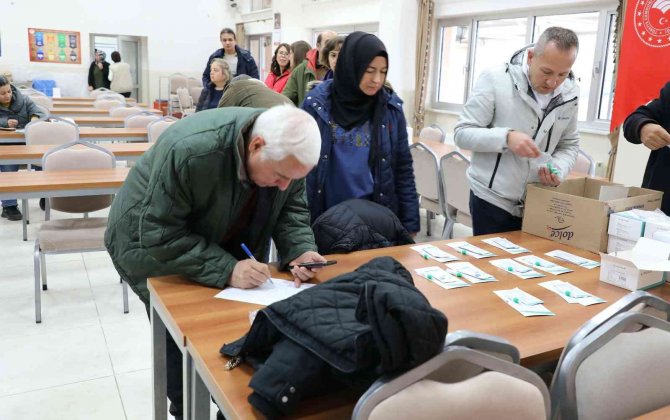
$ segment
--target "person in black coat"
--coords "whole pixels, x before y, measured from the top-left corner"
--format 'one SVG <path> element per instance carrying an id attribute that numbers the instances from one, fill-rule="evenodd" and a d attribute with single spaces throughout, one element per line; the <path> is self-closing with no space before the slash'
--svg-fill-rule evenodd
<path id="1" fill-rule="evenodd" d="M 670 215 L 670 92 L 670 81 L 661 90 L 658 98 L 645 105 L 641 106 L 624 121 L 624 136 L 630 143 L 637 144 L 641 143 L 651 150 L 642 183 L 642 187 L 664 192 L 661 209 L 665 213 Z"/>
<path id="2" fill-rule="evenodd" d="M 101 88 L 105 88 L 110 89 L 111 82 L 109 79 L 109 74 L 110 62 L 105 61 L 106 55 L 103 51 L 96 50 L 95 55 L 95 60 L 90 64 L 88 75 L 88 90 L 90 91 Z"/>
<path id="3" fill-rule="evenodd" d="M 232 77 L 244 74 L 248 75 L 253 78 L 259 79 L 259 73 L 257 65 L 254 59 L 249 51 L 241 48 L 236 43 L 236 36 L 234 31 L 229 28 L 224 28 L 220 33 L 220 40 L 223 48 L 220 48 L 210 55 L 205 69 L 202 75 L 203 86 L 208 86 L 210 82 L 210 66 L 212 61 L 216 58 L 221 58 L 228 62 Z"/>

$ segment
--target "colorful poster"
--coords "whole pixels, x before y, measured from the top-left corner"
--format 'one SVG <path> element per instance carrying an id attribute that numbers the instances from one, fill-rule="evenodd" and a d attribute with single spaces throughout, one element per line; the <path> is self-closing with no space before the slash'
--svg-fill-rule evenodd
<path id="1" fill-rule="evenodd" d="M 28 28 L 29 49 L 30 61 L 35 62 L 57 63 L 64 64 L 81 64 L 81 38 L 79 32 L 54 30 L 44 29 Z"/>

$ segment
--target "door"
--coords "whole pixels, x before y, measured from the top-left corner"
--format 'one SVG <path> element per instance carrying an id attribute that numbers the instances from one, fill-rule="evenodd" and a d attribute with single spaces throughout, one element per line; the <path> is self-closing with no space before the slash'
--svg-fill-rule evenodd
<path id="1" fill-rule="evenodd" d="M 273 52 L 272 47 L 272 39 L 271 34 L 260 34 L 258 35 L 247 35 L 247 46 L 258 67 L 260 80 L 264 80 L 270 70 Z"/>
<path id="2" fill-rule="evenodd" d="M 140 41 L 138 37 L 119 36 L 119 51 L 123 61 L 129 64 L 133 83 L 133 88 L 131 97 L 135 98 L 139 98 L 140 94 L 139 90 L 140 86 L 140 67 L 141 63 L 140 58 Z"/>
<path id="3" fill-rule="evenodd" d="M 105 54 L 105 60 L 112 64 L 111 53 L 115 51 L 119 52 L 121 56 L 121 60 L 129 64 L 133 83 L 133 88 L 130 96 L 139 100 L 142 93 L 141 88 L 142 61 L 140 56 L 141 50 L 141 38 L 133 36 L 100 34 L 91 34 L 91 61 L 93 61 L 95 56 L 95 50 L 102 50 Z"/>

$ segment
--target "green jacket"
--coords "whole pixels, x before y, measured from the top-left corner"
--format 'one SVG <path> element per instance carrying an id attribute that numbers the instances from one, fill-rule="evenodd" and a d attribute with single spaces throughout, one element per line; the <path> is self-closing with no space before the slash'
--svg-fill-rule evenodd
<path id="1" fill-rule="evenodd" d="M 316 80 L 316 75 L 313 70 L 308 67 L 308 61 L 304 60 L 301 64 L 297 65 L 291 72 L 291 74 L 282 94 L 288 97 L 296 106 L 300 106 L 306 96 L 307 86 L 308 82 Z"/>
<path id="2" fill-rule="evenodd" d="M 247 79 L 245 80 L 233 80 L 224 91 L 221 99 L 218 105 L 219 108 L 235 106 L 242 107 L 254 107 L 269 108 L 274 106 L 293 103 L 287 97 L 270 89 L 262 82 L 260 82 L 256 79 Z"/>
<path id="3" fill-rule="evenodd" d="M 250 128 L 262 109 L 242 108 L 218 108 L 197 113 L 172 125 L 161 137 L 161 141 L 144 154 L 133 169 L 112 204 L 105 236 L 105 245 L 118 272 L 146 304 L 150 300 L 146 283 L 148 277 L 172 274 L 180 274 L 204 285 L 223 288 L 229 279 L 237 260 L 219 245 L 222 240 L 235 224 L 253 189 L 252 183 L 248 180 L 244 163 L 244 134 Z M 265 225 L 256 229 L 256 237 L 250 238 L 247 244 L 259 261 L 268 253 L 270 236 L 274 239 L 284 265 L 305 252 L 317 250 L 309 223 L 304 180 L 295 181 L 283 192 L 276 188 L 270 188 L 272 207 Z"/>

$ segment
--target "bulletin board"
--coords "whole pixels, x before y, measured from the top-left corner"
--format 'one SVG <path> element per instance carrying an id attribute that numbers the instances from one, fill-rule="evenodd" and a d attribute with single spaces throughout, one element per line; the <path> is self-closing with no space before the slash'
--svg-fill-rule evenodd
<path id="1" fill-rule="evenodd" d="M 37 62 L 67 64 L 81 64 L 81 38 L 79 32 L 31 28 L 28 28 L 29 52 L 30 62 Z"/>

